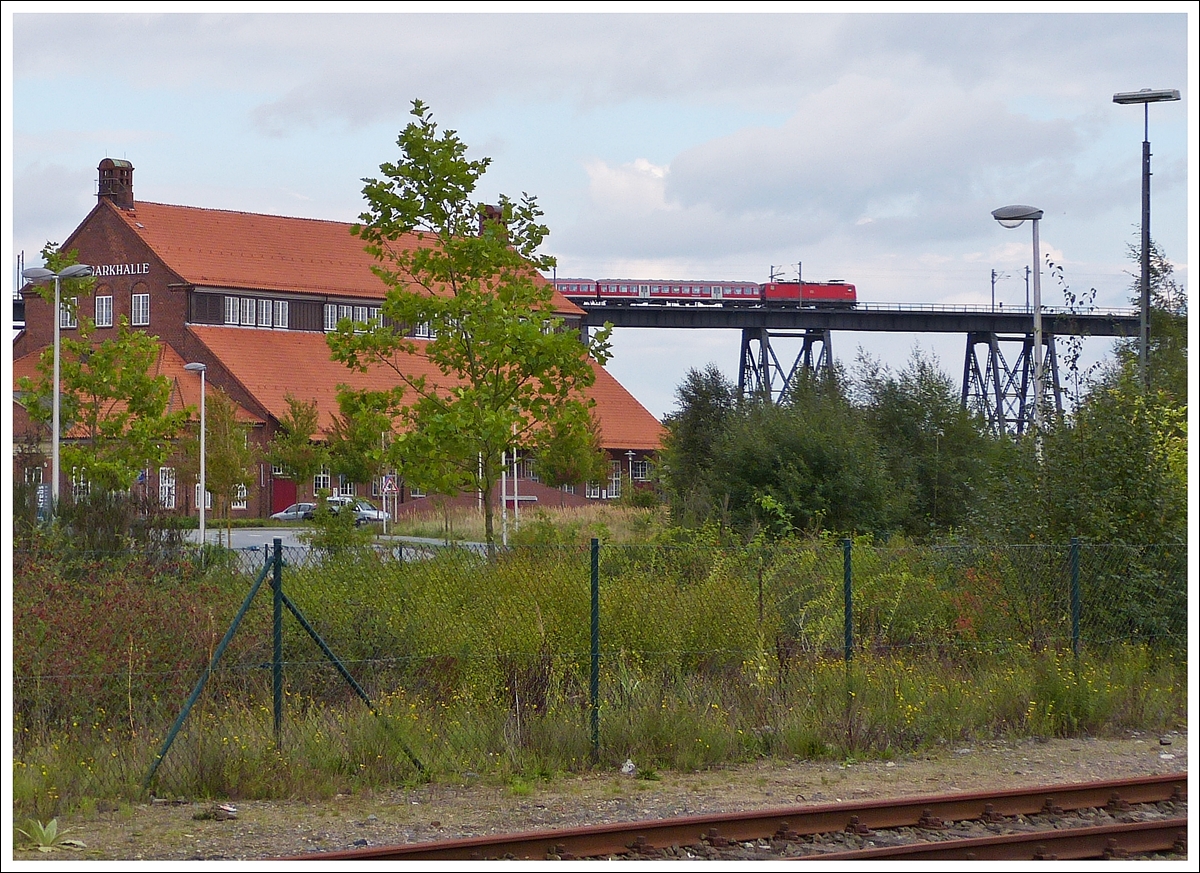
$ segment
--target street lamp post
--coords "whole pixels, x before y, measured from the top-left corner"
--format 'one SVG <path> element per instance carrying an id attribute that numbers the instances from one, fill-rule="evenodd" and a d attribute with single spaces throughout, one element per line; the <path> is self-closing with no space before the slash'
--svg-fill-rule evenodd
<path id="1" fill-rule="evenodd" d="M 1161 90 L 1144 89 L 1134 92 L 1122 92 L 1114 94 L 1112 102 L 1120 104 L 1142 104 L 1144 108 L 1144 137 L 1142 153 L 1142 201 L 1141 236 L 1140 320 L 1139 353 L 1139 379 L 1143 389 L 1147 387 L 1150 293 L 1150 144 L 1148 138 L 1148 104 L 1154 102 L 1172 102 L 1181 100 L 1179 90 L 1167 89 Z"/>
<path id="2" fill-rule="evenodd" d="M 1027 220 L 1032 221 L 1033 267 L 1032 273 L 1033 283 L 1034 357 L 1034 394 L 1033 417 L 1035 432 L 1040 436 L 1042 428 L 1041 411 L 1043 391 L 1042 309 L 1041 304 L 1039 222 L 1043 215 L 1043 210 L 1023 205 L 1013 205 L 997 209 L 992 212 L 993 217 L 1005 228 L 1017 228 Z"/>
<path id="3" fill-rule="evenodd" d="M 202 548 L 205 543 L 205 506 L 207 494 L 206 490 L 205 443 L 206 432 L 205 415 L 205 386 L 206 364 L 194 362 L 185 364 L 185 370 L 199 373 L 201 390 L 200 395 L 199 488 L 199 541 Z"/>
<path id="4" fill-rule="evenodd" d="M 633 470 L 632 463 L 636 453 L 632 450 L 628 450 L 625 454 L 628 459 L 629 467 L 629 472 L 630 486 L 632 489 L 633 475 Z"/>
<path id="5" fill-rule="evenodd" d="M 59 499 L 60 467 L 60 379 L 61 279 L 87 278 L 93 274 L 92 267 L 85 264 L 76 264 L 67 267 L 57 273 L 45 268 L 30 268 L 23 271 L 23 277 L 33 283 L 38 284 L 53 279 L 55 291 L 53 321 L 54 329 L 53 352 L 52 442 L 51 503 L 51 512 L 55 511 Z"/>

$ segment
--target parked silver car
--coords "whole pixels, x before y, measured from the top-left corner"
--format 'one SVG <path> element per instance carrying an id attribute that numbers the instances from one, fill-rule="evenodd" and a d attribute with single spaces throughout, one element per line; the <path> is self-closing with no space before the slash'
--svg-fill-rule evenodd
<path id="1" fill-rule="evenodd" d="M 336 513 L 347 507 L 355 516 L 355 524 L 360 526 L 368 523 L 382 522 L 389 517 L 387 513 L 374 507 L 368 500 L 343 496 L 335 496 L 327 498 L 327 505 L 330 511 Z M 311 519 L 315 516 L 316 506 L 314 505 L 303 518 Z"/>
<path id="2" fill-rule="evenodd" d="M 355 503 L 355 507 L 356 519 L 358 523 L 369 523 L 376 522 L 381 523 L 389 519 L 389 514 L 385 511 L 377 508 L 367 500 L 363 499 L 358 499 Z"/>
<path id="3" fill-rule="evenodd" d="M 311 518 L 312 514 L 316 507 L 315 503 L 308 503 L 295 503 L 282 510 L 271 515 L 270 518 L 274 520 L 289 521 L 297 521 Z"/>

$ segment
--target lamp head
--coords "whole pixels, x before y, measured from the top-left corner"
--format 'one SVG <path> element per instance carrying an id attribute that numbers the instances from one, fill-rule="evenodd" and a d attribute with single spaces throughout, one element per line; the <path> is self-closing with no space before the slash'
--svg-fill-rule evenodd
<path id="1" fill-rule="evenodd" d="M 38 284 L 43 283 L 54 278 L 55 274 L 51 270 L 40 267 L 26 268 L 22 274 L 25 279 L 33 283 Z"/>
<path id="2" fill-rule="evenodd" d="M 1120 92 L 1113 95 L 1113 102 L 1120 104 L 1142 104 L 1154 102 L 1171 102 L 1181 100 L 1179 90 L 1169 89 L 1142 89 L 1134 92 Z"/>
<path id="3" fill-rule="evenodd" d="M 76 264 L 67 267 L 58 273 L 59 277 L 65 279 L 69 279 L 89 277 L 94 274 L 91 265 L 81 264 Z"/>
<path id="4" fill-rule="evenodd" d="M 206 364 L 195 362 L 185 364 L 184 369 L 193 372 L 204 372 L 206 369 Z"/>
<path id="5" fill-rule="evenodd" d="M 992 215 L 1004 228 L 1017 228 L 1026 220 L 1039 220 L 1043 215 L 1043 211 L 1034 207 L 1023 205 L 1010 205 L 992 211 Z"/>

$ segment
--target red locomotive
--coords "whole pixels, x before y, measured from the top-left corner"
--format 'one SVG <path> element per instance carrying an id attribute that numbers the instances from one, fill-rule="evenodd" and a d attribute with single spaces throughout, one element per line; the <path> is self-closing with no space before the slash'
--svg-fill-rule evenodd
<path id="1" fill-rule="evenodd" d="M 848 308 L 856 305 L 856 287 L 837 279 L 820 283 L 804 282 L 782 282 L 763 284 L 763 300 L 768 303 L 781 302 L 796 303 L 805 307 L 833 307 Z"/>
<path id="2" fill-rule="evenodd" d="M 564 278 L 554 280 L 557 290 L 573 302 L 618 301 L 632 301 L 735 305 L 776 305 L 829 308 L 853 308 L 857 303 L 855 286 L 840 280 L 825 282 L 775 282 L 760 284 L 744 282 L 681 280 Z"/>

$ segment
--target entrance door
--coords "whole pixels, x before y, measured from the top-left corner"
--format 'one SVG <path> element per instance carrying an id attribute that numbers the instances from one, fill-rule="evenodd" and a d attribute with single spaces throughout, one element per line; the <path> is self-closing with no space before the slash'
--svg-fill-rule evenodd
<path id="1" fill-rule="evenodd" d="M 272 477 L 272 513 L 283 511 L 297 501 L 297 487 L 294 481 L 278 477 Z"/>

